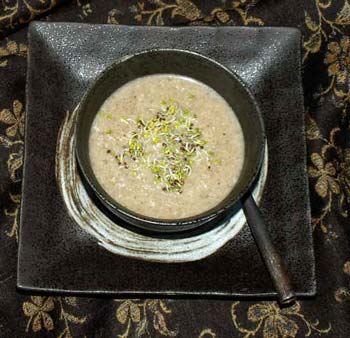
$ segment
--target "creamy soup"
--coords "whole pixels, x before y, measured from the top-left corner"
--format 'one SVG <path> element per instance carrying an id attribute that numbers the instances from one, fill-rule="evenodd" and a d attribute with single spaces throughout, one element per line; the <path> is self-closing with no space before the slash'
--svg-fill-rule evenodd
<path id="1" fill-rule="evenodd" d="M 228 103 L 216 92 L 204 84 L 189 78 L 175 75 L 160 74 L 139 78 L 126 84 L 117 90 L 103 103 L 92 125 L 89 142 L 89 152 L 91 164 L 96 178 L 108 194 L 117 202 L 130 210 L 146 216 L 165 219 L 177 219 L 197 215 L 214 207 L 228 195 L 240 176 L 244 159 L 244 142 L 242 130 L 238 120 Z"/>

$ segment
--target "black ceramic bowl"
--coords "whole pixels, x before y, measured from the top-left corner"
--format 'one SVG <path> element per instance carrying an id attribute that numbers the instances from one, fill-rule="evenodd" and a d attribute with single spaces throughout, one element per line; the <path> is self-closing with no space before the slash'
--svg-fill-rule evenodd
<path id="1" fill-rule="evenodd" d="M 248 191 L 258 174 L 264 153 L 265 137 L 263 121 L 258 105 L 242 80 L 235 74 L 217 62 L 206 57 L 189 51 L 177 50 L 151 50 L 125 57 L 114 63 L 103 71 L 83 97 L 78 109 L 76 132 L 76 154 L 82 175 L 92 192 L 98 199 L 112 214 L 125 221 L 137 230 L 153 234 L 177 234 L 187 232 L 204 232 L 219 223 L 219 219 L 226 217 L 231 213 L 244 194 Z M 238 118 L 243 130 L 245 145 L 245 155 L 243 169 L 238 181 L 228 196 L 215 207 L 205 212 L 189 218 L 169 220 L 150 218 L 127 209 L 109 196 L 97 180 L 92 169 L 89 156 L 88 145 L 90 129 L 96 114 L 105 100 L 117 89 L 126 83 L 137 78 L 148 75 L 161 73 L 183 75 L 197 80 L 208 85 L 221 95 L 233 109 Z"/>

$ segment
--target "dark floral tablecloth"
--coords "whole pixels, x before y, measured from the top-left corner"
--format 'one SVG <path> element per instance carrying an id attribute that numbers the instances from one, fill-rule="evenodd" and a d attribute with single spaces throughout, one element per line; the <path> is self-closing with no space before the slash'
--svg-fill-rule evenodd
<path id="1" fill-rule="evenodd" d="M 187 0 L 92 0 L 88 1 L 38 0 L 0 0 L 0 113 L 0 337 L 115 337 L 126 338 L 153 337 L 215 338 L 236 337 L 255 338 L 322 337 L 345 338 L 350 337 L 350 151 L 349 107 L 350 97 L 350 0 Z M 16 274 L 19 206 L 21 198 L 21 176 L 23 148 L 25 88 L 27 45 L 27 23 L 38 18 L 44 21 L 71 21 L 97 23 L 145 25 L 223 25 L 290 26 L 301 28 L 303 36 L 304 91 L 306 108 L 308 159 L 316 260 L 318 294 L 315 299 L 300 301 L 291 307 L 282 309 L 273 301 L 173 300 L 148 299 L 144 300 L 118 300 L 64 297 L 23 296 L 16 293 Z"/>

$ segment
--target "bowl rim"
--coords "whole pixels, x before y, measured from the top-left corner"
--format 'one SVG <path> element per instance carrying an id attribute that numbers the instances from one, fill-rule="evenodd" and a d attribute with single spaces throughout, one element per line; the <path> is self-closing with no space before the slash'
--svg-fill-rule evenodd
<path id="1" fill-rule="evenodd" d="M 76 122 L 74 136 L 75 158 L 76 156 L 80 171 L 87 183 L 97 197 L 107 208 L 118 216 L 123 216 L 129 219 L 136 221 L 137 225 L 132 222 L 132 225 L 147 231 L 153 231 L 149 226 L 157 227 L 156 231 L 172 232 L 174 231 L 178 232 L 190 230 L 198 223 L 202 225 L 209 222 L 233 207 L 246 195 L 257 177 L 263 161 L 266 138 L 265 127 L 262 114 L 258 103 L 245 82 L 233 71 L 212 58 L 196 52 L 189 50 L 173 48 L 150 48 L 131 54 L 126 55 L 119 58 L 103 69 L 101 73 L 94 79 L 82 97 L 77 108 Z M 80 129 L 85 109 L 84 105 L 86 101 L 105 76 L 117 66 L 132 58 L 139 57 L 152 53 L 173 53 L 182 54 L 199 59 L 211 64 L 227 73 L 237 81 L 241 87 L 245 90 L 255 109 L 258 120 L 261 133 L 261 137 L 258 155 L 255 161 L 254 169 L 247 180 L 244 187 L 222 207 L 215 206 L 197 215 L 176 219 L 163 219 L 146 216 L 133 211 L 120 204 L 107 193 L 100 184 L 95 176 L 91 178 L 86 168 L 79 149 L 83 148 L 78 146 L 79 142 L 78 131 Z M 93 172 L 90 162 L 89 164 L 92 174 Z M 172 229 L 173 225 L 177 229 Z"/>

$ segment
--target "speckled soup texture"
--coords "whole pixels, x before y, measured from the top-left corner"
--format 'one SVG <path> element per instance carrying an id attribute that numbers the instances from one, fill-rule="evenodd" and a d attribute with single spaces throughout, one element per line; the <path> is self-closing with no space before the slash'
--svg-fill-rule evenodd
<path id="1" fill-rule="evenodd" d="M 132 81 L 115 91 L 105 102 L 96 116 L 90 132 L 89 146 L 90 160 L 95 175 L 102 186 L 111 197 L 128 209 L 146 216 L 167 219 L 185 218 L 204 212 L 214 207 L 228 195 L 238 179 L 243 165 L 244 155 L 244 142 L 243 133 L 237 118 L 229 105 L 219 94 L 204 84 L 186 77 L 161 74 L 143 77 Z"/>

